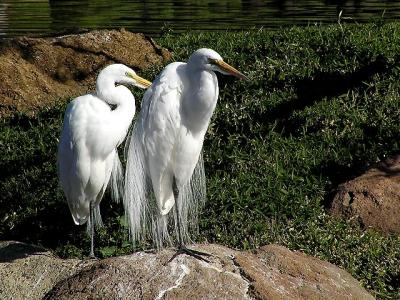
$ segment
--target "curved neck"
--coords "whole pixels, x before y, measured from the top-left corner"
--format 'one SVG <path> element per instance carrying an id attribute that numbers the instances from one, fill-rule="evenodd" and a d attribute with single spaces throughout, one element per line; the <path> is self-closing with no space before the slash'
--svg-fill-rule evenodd
<path id="1" fill-rule="evenodd" d="M 119 105 L 123 103 L 124 98 L 120 94 L 120 90 L 119 88 L 115 86 L 116 82 L 115 80 L 106 74 L 104 74 L 100 73 L 97 79 L 96 84 L 96 92 L 97 96 L 105 102 L 109 104 L 115 105 Z"/>
<path id="2" fill-rule="evenodd" d="M 111 111 L 110 119 L 111 123 L 119 124 L 119 127 L 110 127 L 110 130 L 113 130 L 112 138 L 117 140 L 119 145 L 123 140 L 131 123 L 135 113 L 135 99 L 129 89 L 124 86 L 115 86 L 116 83 L 114 79 L 107 76 L 101 76 L 101 73 L 97 79 L 96 86 L 96 93 L 97 97 L 108 104 L 117 105 L 115 109 Z"/>

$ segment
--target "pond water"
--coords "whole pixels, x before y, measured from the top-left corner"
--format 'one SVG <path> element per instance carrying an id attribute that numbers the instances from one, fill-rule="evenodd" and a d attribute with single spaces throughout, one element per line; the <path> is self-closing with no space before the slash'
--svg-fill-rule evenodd
<path id="1" fill-rule="evenodd" d="M 163 31 L 170 28 L 176 33 L 190 29 L 195 30 L 237 30 L 256 27 L 276 28 L 287 25 L 305 25 L 319 23 L 332 23 L 337 22 L 339 12 L 343 10 L 342 16 L 346 18 L 348 22 L 366 22 L 383 18 L 388 21 L 399 19 L 400 15 L 400 0 L 394 0 L 283 0 L 232 0 L 228 1 L 192 0 L 187 1 L 177 0 L 172 1 L 164 0 L 141 1 L 119 0 L 83 0 L 79 1 L 65 0 L 2 0 L 0 4 L 0 36 L 7 37 L 29 34 L 50 34 L 55 32 L 66 31 L 76 28 L 109 28 L 124 27 L 130 30 L 145 33 L 155 37 Z"/>

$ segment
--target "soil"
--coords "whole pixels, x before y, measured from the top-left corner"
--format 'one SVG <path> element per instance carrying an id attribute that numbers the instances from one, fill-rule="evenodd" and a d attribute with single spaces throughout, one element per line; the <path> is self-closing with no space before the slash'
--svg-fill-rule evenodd
<path id="1" fill-rule="evenodd" d="M 122 30 L 100 30 L 77 34 L 52 37 L 35 38 L 31 37 L 22 37 L 0 41 L 0 108 L 0 117 L 6 117 L 18 112 L 33 114 L 40 108 L 53 105 L 59 100 L 63 100 L 83 94 L 94 89 L 94 82 L 99 71 L 108 64 L 115 63 L 123 63 L 138 72 L 158 64 L 164 64 L 172 57 L 168 51 L 156 45 L 153 40 L 141 34 Z"/>

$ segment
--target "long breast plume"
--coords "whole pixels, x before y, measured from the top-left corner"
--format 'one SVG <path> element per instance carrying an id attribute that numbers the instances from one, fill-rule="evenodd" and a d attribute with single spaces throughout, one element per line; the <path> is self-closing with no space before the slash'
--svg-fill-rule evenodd
<path id="1" fill-rule="evenodd" d="M 139 119 L 135 125 L 130 136 L 130 141 L 125 150 L 127 159 L 124 200 L 125 213 L 128 221 L 131 237 L 134 244 L 145 242 L 151 239 L 158 250 L 164 246 L 172 244 L 172 239 L 168 231 L 169 226 L 174 226 L 173 234 L 176 239 L 177 231 L 177 224 L 175 208 L 168 214 L 163 216 L 159 213 L 155 198 L 151 188 L 151 183 L 145 155 L 143 148 L 143 127 Z M 178 202 L 180 205 L 179 209 L 181 222 L 181 231 L 184 242 L 191 242 L 188 232 L 198 232 L 198 220 L 199 208 L 203 206 L 206 199 L 206 185 L 203 158 L 201 153 L 198 162 L 191 178 L 180 190 Z"/>

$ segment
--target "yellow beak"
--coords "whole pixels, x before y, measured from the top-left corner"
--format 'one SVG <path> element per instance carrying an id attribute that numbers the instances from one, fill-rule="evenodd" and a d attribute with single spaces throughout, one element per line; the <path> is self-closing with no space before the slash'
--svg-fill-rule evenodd
<path id="1" fill-rule="evenodd" d="M 146 88 L 150 87 L 152 83 L 149 81 L 135 74 L 133 74 L 129 73 L 129 76 L 133 79 L 139 84 L 143 86 L 145 88 Z"/>
<path id="2" fill-rule="evenodd" d="M 221 69 L 222 70 L 232 75 L 241 79 L 248 80 L 248 78 L 243 74 L 233 67 L 226 63 L 222 60 L 213 60 L 214 64 L 218 65 Z"/>

